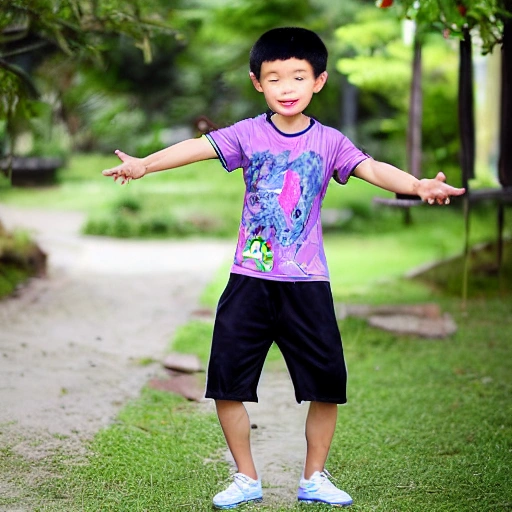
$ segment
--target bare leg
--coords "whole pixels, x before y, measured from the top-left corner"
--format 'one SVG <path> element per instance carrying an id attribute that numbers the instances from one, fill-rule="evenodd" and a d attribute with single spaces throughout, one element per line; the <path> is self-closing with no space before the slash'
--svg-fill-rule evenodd
<path id="1" fill-rule="evenodd" d="M 226 441 L 236 463 L 238 472 L 242 473 L 251 478 L 257 479 L 257 474 L 251 451 L 250 442 L 250 423 L 248 414 L 242 402 L 222 400 L 216 400 L 216 405 L 217 413 Z"/>
<path id="2" fill-rule="evenodd" d="M 336 426 L 337 416 L 337 404 L 318 402 L 311 402 L 306 421 L 306 436 L 307 446 L 306 459 L 304 471 L 304 478 L 309 479 L 315 471 L 324 471 L 325 465 Z"/>

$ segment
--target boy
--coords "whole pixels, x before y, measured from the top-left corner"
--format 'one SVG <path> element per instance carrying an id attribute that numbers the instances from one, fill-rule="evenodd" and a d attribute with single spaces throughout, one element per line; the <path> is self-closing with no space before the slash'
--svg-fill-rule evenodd
<path id="1" fill-rule="evenodd" d="M 237 468 L 233 484 L 213 498 L 215 508 L 230 509 L 243 503 L 262 500 L 262 490 L 250 449 L 250 423 L 243 401 L 257 401 L 256 388 L 267 352 L 274 340 L 283 354 L 295 389 L 296 401 L 310 401 L 305 431 L 307 444 L 305 464 L 298 492 L 299 501 L 307 503 L 319 502 L 339 506 L 351 505 L 351 497 L 331 483 L 324 468 L 335 429 L 338 404 L 346 403 L 346 370 L 341 340 L 334 311 L 320 223 L 320 207 L 331 177 L 343 185 L 353 175 L 392 192 L 419 196 L 430 204 L 448 204 L 450 195 L 460 196 L 465 191 L 445 184 L 442 172 L 433 179 L 420 180 L 388 164 L 378 162 L 359 150 L 338 131 L 324 126 L 303 113 L 315 93 L 320 92 L 327 79 L 327 50 L 318 36 L 307 29 L 287 27 L 270 30 L 261 36 L 250 52 L 250 78 L 257 91 L 263 93 L 270 112 L 215 131 L 198 139 L 187 140 L 141 159 L 115 151 L 123 163 L 102 173 L 125 183 L 151 172 L 174 168 L 201 160 L 219 158 L 227 172 L 242 167 L 246 188 L 238 242 L 228 284 L 219 301 L 214 329 L 205 397 L 214 398 L 220 423 Z"/>

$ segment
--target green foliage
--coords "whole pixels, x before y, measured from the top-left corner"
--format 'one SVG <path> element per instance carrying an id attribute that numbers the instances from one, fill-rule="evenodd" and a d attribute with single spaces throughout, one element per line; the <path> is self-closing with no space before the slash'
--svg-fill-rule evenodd
<path id="1" fill-rule="evenodd" d="M 358 54 L 367 55 L 371 55 L 375 52 L 381 51 L 389 41 L 399 38 L 401 34 L 400 25 L 392 18 L 374 9 L 360 9 L 352 23 L 345 24 L 336 29 L 336 36 L 341 43 L 340 49 L 346 52 L 352 50 Z"/>
<path id="2" fill-rule="evenodd" d="M 180 71 L 176 76 L 177 94 L 176 101 L 170 102 L 168 120 L 192 120 L 199 115 L 206 115 L 222 126 L 259 113 L 266 109 L 263 96 L 255 92 L 248 76 L 248 58 L 251 46 L 264 31 L 278 26 L 289 25 L 302 26 L 318 31 L 332 54 L 328 68 L 330 75 L 327 85 L 319 96 L 314 98 L 308 113 L 333 126 L 339 126 L 340 118 L 341 80 L 334 67 L 337 50 L 332 34 L 339 20 L 351 21 L 363 2 L 359 0 L 346 0 L 342 2 L 330 2 L 326 0 L 267 0 L 263 2 L 241 0 L 237 2 L 220 2 L 219 8 L 212 8 L 209 2 L 200 2 L 204 8 L 202 16 L 195 10 L 197 30 L 191 35 L 183 52 L 179 54 L 176 62 Z"/>
<path id="3" fill-rule="evenodd" d="M 152 213 L 138 214 L 124 209 L 118 212 L 116 208 L 111 215 L 94 217 L 88 220 L 83 230 L 85 234 L 123 238 L 178 238 L 197 235 L 204 235 L 217 236 L 223 234 L 223 227 L 205 217 L 193 216 L 182 218 L 177 218 L 165 213 Z"/>
<path id="4" fill-rule="evenodd" d="M 489 243 L 475 247 L 471 250 L 469 258 L 469 274 L 468 293 L 470 297 L 482 298 L 502 295 L 508 290 L 512 290 L 512 243 L 504 242 L 501 265 L 498 267 L 498 249 L 496 243 Z M 418 276 L 419 279 L 432 285 L 441 290 L 446 294 L 457 296 L 461 294 L 463 277 L 460 271 L 464 265 L 464 258 L 461 254 L 453 258 L 439 263 Z"/>
<path id="5" fill-rule="evenodd" d="M 30 277 L 41 272 L 44 268 L 44 259 L 41 259 L 42 255 L 36 245 L 32 242 L 27 233 L 22 231 L 8 232 L 0 225 L 0 298 L 4 297 L 14 292 L 16 288 Z"/>
<path id="6" fill-rule="evenodd" d="M 353 24 L 346 25 L 335 31 L 346 56 L 338 60 L 337 69 L 348 77 L 349 81 L 358 87 L 361 93 L 360 101 L 365 120 L 359 126 L 360 138 L 366 149 L 376 158 L 391 162 L 403 168 L 405 164 L 405 138 L 408 122 L 412 53 L 412 49 L 402 41 L 400 23 L 377 9 L 361 11 Z M 423 88 L 424 104 L 422 125 L 423 147 L 423 177 L 434 177 L 441 168 L 450 181 L 456 185 L 460 180 L 458 168 L 458 131 L 456 106 L 457 86 L 457 54 L 441 36 L 430 35 L 426 37 L 423 46 Z M 403 147 L 402 151 L 397 151 L 396 147 Z M 362 36 L 356 37 L 359 32 Z"/>
<path id="7" fill-rule="evenodd" d="M 16 288 L 30 277 L 30 273 L 25 269 L 21 268 L 17 265 L 10 263 L 4 263 L 0 262 L 0 299 L 13 293 L 16 289 Z"/>
<path id="8" fill-rule="evenodd" d="M 82 145 L 90 144 L 104 152 L 111 151 L 119 146 L 121 142 L 126 151 L 132 153 L 137 153 L 137 139 L 142 131 L 147 128 L 146 117 L 143 110 L 132 104 L 126 96 L 117 97 L 113 95 L 109 96 L 98 95 L 91 101 L 91 105 L 82 119 L 87 121 L 87 128 L 81 131 Z"/>
<path id="9" fill-rule="evenodd" d="M 243 180 L 239 173 L 229 174 L 224 171 L 218 161 L 201 162 L 182 169 L 151 175 L 128 186 L 120 187 L 100 175 L 100 169 L 115 165 L 114 161 L 108 164 L 95 163 L 95 178 L 78 170 L 61 170 L 59 177 L 63 184 L 61 201 L 72 204 L 72 195 L 77 196 L 73 207 L 89 209 L 91 213 L 83 231 L 88 234 L 119 237 L 162 238 L 202 235 L 213 236 L 234 236 L 238 228 L 240 212 L 240 203 L 243 192 Z M 100 203 L 91 203 L 88 194 L 94 189 L 103 191 L 97 198 Z M 90 170 L 86 163 L 89 157 L 79 156 L 73 161 L 72 168 L 76 169 L 82 159 Z M 12 196 L 20 197 L 24 191 L 15 191 Z M 73 173 L 80 173 L 77 178 L 73 178 Z"/>
<path id="10" fill-rule="evenodd" d="M 423 0 L 419 3 L 415 0 L 395 0 L 394 5 L 390 10 L 397 12 L 400 18 L 406 18 L 415 20 L 421 33 L 429 33 L 432 29 L 444 32 L 446 36 L 451 35 L 461 38 L 465 28 L 478 30 L 483 54 L 490 53 L 495 45 L 502 42 L 503 32 L 503 19 L 512 14 L 507 8 L 507 0 Z"/>
<path id="11" fill-rule="evenodd" d="M 78 61 L 85 59 L 95 59 L 97 65 L 107 39 L 121 34 L 131 40 L 142 52 L 145 62 L 149 62 L 152 56 L 150 38 L 153 34 L 165 32 L 170 35 L 174 33 L 159 14 L 152 9 L 155 3 L 134 1 L 123 5 L 109 0 L 78 2 L 63 2 L 40 0 L 12 0 L 0 10 L 0 78 L 3 92 L 0 103 L 0 119 L 7 119 L 7 138 L 3 150 L 11 155 L 15 149 L 15 141 L 18 136 L 29 129 L 28 120 L 35 118 L 45 119 L 45 115 L 38 111 L 38 103 L 34 101 L 40 97 L 37 85 L 32 74 L 35 69 L 46 56 L 59 52 Z M 42 138 L 42 145 L 33 147 L 32 152 L 36 152 L 44 148 L 46 141 Z M 51 118 L 46 124 L 47 129 L 54 124 Z M 56 111 L 60 105 L 53 105 Z"/>

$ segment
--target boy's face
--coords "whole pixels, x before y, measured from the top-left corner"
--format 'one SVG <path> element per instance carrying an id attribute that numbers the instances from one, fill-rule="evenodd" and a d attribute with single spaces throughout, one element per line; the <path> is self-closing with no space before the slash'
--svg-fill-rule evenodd
<path id="1" fill-rule="evenodd" d="M 308 61 L 294 58 L 285 60 L 267 61 L 262 63 L 259 81 L 254 74 L 249 73 L 255 89 L 263 93 L 270 109 L 274 112 L 286 117 L 291 117 L 302 113 L 311 101 L 313 94 L 319 92 L 323 87 L 327 79 L 327 71 L 315 78 L 312 66 Z"/>

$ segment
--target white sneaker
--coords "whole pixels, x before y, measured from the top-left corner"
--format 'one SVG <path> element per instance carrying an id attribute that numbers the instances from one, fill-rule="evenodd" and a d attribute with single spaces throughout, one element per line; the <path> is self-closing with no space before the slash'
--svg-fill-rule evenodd
<path id="1" fill-rule="evenodd" d="M 322 472 L 317 471 L 308 479 L 301 478 L 298 491 L 298 500 L 303 503 L 312 503 L 319 502 L 341 507 L 351 505 L 353 502 L 352 498 L 345 492 L 337 488 L 328 478 L 328 474 L 325 470 Z"/>
<path id="2" fill-rule="evenodd" d="M 214 507 L 218 509 L 231 509 L 248 502 L 262 502 L 262 491 L 261 480 L 255 480 L 241 473 L 236 473 L 234 476 L 234 481 L 227 489 L 214 496 L 213 501 Z"/>

